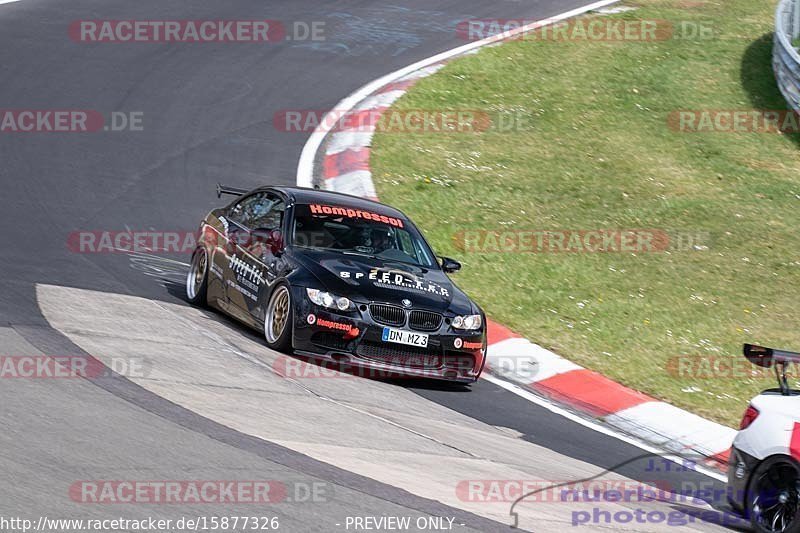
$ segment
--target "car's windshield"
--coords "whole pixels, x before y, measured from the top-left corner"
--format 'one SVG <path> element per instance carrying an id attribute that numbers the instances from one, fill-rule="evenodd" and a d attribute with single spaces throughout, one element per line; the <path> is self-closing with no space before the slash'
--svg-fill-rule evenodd
<path id="1" fill-rule="evenodd" d="M 315 204 L 302 204 L 295 206 L 294 224 L 292 239 L 292 245 L 313 249 L 339 252 L 345 254 L 356 254 L 409 263 L 429 268 L 436 266 L 433 254 L 417 230 L 407 220 L 386 215 L 373 211 L 369 211 L 343 206 Z"/>

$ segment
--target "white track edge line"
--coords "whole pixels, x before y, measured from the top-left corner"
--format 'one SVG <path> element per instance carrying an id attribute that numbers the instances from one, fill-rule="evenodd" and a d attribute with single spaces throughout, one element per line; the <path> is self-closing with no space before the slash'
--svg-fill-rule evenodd
<path id="1" fill-rule="evenodd" d="M 623 442 L 672 461 L 684 467 L 723 482 L 727 482 L 727 477 L 723 474 L 704 467 L 697 464 L 685 463 L 685 459 L 678 455 L 666 453 L 661 449 L 613 430 L 599 423 L 593 422 L 571 412 L 542 397 L 536 395 L 520 386 L 485 372 L 481 377 L 487 381 L 494 384 L 555 414 L 559 415 L 587 428 L 614 438 Z"/>

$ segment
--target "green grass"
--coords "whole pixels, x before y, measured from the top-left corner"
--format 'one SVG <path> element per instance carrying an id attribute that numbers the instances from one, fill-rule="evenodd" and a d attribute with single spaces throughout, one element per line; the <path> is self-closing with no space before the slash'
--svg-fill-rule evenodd
<path id="1" fill-rule="evenodd" d="M 613 17 L 686 21 L 713 27 L 712 40 L 671 39 L 654 43 L 515 41 L 454 61 L 434 76 L 424 79 L 396 104 L 397 109 L 475 109 L 527 118 L 526 128 L 512 132 L 399 134 L 379 133 L 374 140 L 372 164 L 380 199 L 404 210 L 417 221 L 439 253 L 460 259 L 465 267 L 455 280 L 496 320 L 557 353 L 637 389 L 726 424 L 736 425 L 749 398 L 773 381 L 767 376 L 706 379 L 681 377 L 667 371 L 668 361 L 680 356 L 740 358 L 743 341 L 800 349 L 799 315 L 800 257 L 797 228 L 800 221 L 800 161 L 797 135 L 753 133 L 682 133 L 667 127 L 668 115 L 678 109 L 785 109 L 770 68 L 775 2 L 744 1 L 639 1 L 637 10 Z M 472 253 L 459 250 L 454 235 L 465 229 L 591 230 L 659 227 L 670 232 L 707 232 L 706 249 L 662 253 Z"/>

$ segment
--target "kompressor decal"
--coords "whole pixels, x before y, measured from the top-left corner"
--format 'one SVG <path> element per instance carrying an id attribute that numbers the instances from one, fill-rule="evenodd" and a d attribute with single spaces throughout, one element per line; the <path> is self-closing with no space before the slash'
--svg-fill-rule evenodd
<path id="1" fill-rule="evenodd" d="M 446 298 L 450 296 L 448 289 L 440 285 L 433 282 L 404 271 L 374 268 L 367 273 L 359 272 L 352 272 L 344 271 L 340 272 L 340 277 L 344 279 L 367 280 L 372 281 L 375 286 L 396 289 L 409 289 L 427 293 L 435 294 Z"/>
<path id="2" fill-rule="evenodd" d="M 342 216 L 350 218 L 357 218 L 379 222 L 400 228 L 404 228 L 403 220 L 385 215 L 377 213 L 338 206 L 323 205 L 317 204 L 310 204 L 309 207 L 312 214 L 323 215 L 331 215 Z"/>
<path id="3" fill-rule="evenodd" d="M 343 323 L 324 319 L 320 318 L 316 318 L 316 325 L 323 328 L 342 331 L 348 334 L 355 335 L 359 335 L 359 329 L 351 324 Z"/>

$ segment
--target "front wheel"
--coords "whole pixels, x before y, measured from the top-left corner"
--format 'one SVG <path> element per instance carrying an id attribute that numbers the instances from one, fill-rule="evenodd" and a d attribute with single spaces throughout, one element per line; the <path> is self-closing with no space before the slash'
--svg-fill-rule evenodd
<path id="1" fill-rule="evenodd" d="M 197 305 L 204 305 L 207 300 L 208 274 L 208 255 L 206 249 L 201 247 L 197 249 L 193 255 L 191 264 L 186 283 L 186 295 L 190 303 Z"/>
<path id="2" fill-rule="evenodd" d="M 293 309 L 291 299 L 291 295 L 289 288 L 286 284 L 281 283 L 275 289 L 270 297 L 265 316 L 264 331 L 267 344 L 270 348 L 280 351 L 286 351 L 290 348 L 291 342 Z"/>
<path id="3" fill-rule="evenodd" d="M 787 456 L 776 456 L 763 461 L 752 474 L 747 500 L 747 510 L 754 530 L 760 533 L 800 533 L 800 468 L 794 460 Z"/>

